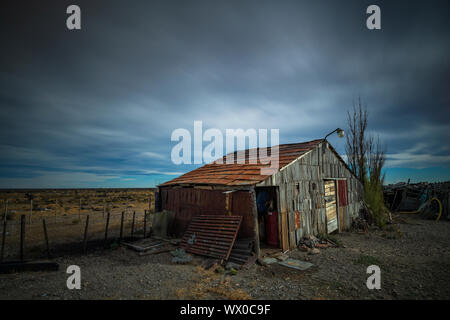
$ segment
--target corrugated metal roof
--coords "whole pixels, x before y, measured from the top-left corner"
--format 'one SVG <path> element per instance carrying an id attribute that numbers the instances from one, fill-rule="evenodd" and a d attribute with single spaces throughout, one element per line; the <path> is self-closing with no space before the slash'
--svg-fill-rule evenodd
<path id="1" fill-rule="evenodd" d="M 263 158 L 258 158 L 258 162 L 254 164 L 250 163 L 249 154 L 249 150 L 245 150 L 245 164 L 237 163 L 238 152 L 234 152 L 234 163 L 225 162 L 228 155 L 223 157 L 223 163 L 214 162 L 203 166 L 180 176 L 161 185 L 166 186 L 180 184 L 195 184 L 218 185 L 230 186 L 253 185 L 265 180 L 271 175 L 261 175 L 261 168 L 270 168 L 270 148 L 257 148 L 250 151 L 256 151 L 258 156 L 261 152 L 269 155 Z M 279 145 L 279 170 L 314 148 L 324 140 L 321 139 L 301 143 L 287 144 Z"/>

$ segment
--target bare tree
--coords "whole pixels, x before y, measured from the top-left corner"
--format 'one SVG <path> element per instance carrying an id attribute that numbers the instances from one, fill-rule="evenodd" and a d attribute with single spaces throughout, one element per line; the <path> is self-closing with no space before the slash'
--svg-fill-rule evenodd
<path id="1" fill-rule="evenodd" d="M 368 124 L 368 116 L 367 105 L 362 105 L 360 97 L 358 99 L 358 104 L 353 103 L 353 108 L 352 112 L 348 111 L 347 115 L 348 129 L 348 133 L 346 136 L 346 145 L 347 163 L 351 170 L 362 183 L 366 183 L 366 179 L 370 179 L 370 181 L 382 181 L 384 177 L 381 172 L 385 162 L 385 148 L 381 143 L 379 137 L 375 140 L 372 136 L 368 136 L 366 132 Z"/>
<path id="2" fill-rule="evenodd" d="M 382 173 L 382 169 L 385 163 L 385 147 L 381 143 L 378 136 L 376 142 L 373 137 L 370 137 L 367 144 L 368 148 L 368 177 L 370 182 L 380 183 L 383 184 L 385 175 Z"/>
<path id="3" fill-rule="evenodd" d="M 369 221 L 374 221 L 380 226 L 384 225 L 387 220 L 386 211 L 384 204 L 382 186 L 384 179 L 384 175 L 382 171 L 385 161 L 385 148 L 381 143 L 379 137 L 375 140 L 373 136 L 369 136 L 366 132 L 368 123 L 368 115 L 367 106 L 363 106 L 359 97 L 357 105 L 353 104 L 353 110 L 348 112 L 348 132 L 346 142 L 347 163 L 351 170 L 359 180 L 363 183 L 364 189 L 364 199 L 369 209 Z"/>
<path id="4" fill-rule="evenodd" d="M 350 168 L 357 178 L 358 178 L 363 184 L 367 174 L 366 156 L 367 150 L 367 143 L 366 132 L 368 120 L 368 115 L 367 106 L 363 106 L 359 97 L 357 107 L 354 102 L 352 113 L 347 112 L 348 132 L 346 136 L 346 147 L 347 161 Z"/>

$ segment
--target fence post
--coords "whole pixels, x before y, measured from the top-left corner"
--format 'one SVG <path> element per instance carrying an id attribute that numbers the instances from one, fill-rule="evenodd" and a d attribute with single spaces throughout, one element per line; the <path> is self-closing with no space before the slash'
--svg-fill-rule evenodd
<path id="1" fill-rule="evenodd" d="M 5 202 L 5 211 L 4 216 L 4 220 L 5 222 L 7 218 L 8 204 L 8 199 L 6 199 Z"/>
<path id="2" fill-rule="evenodd" d="M 21 226 L 20 243 L 20 261 L 23 261 L 24 259 L 24 251 L 25 233 L 25 215 L 21 215 Z"/>
<path id="3" fill-rule="evenodd" d="M 30 199 L 30 222 L 29 220 L 30 225 L 32 224 L 32 220 L 33 208 L 33 199 Z"/>
<path id="4" fill-rule="evenodd" d="M 51 258 L 49 244 L 48 235 L 46 225 L 46 220 L 44 219 L 42 220 L 43 224 L 43 228 L 44 234 L 46 245 L 47 255 L 49 260 Z"/>
<path id="5" fill-rule="evenodd" d="M 119 242 L 121 242 L 122 241 L 123 233 L 124 216 L 124 211 L 122 211 L 121 216 L 120 232 L 119 238 Z"/>
<path id="6" fill-rule="evenodd" d="M 110 218 L 110 214 L 108 211 L 107 216 L 107 217 L 105 229 L 105 237 L 104 242 L 105 240 L 105 245 L 106 245 L 108 233 L 109 222 Z"/>
<path id="7" fill-rule="evenodd" d="M 131 228 L 131 238 L 133 241 L 134 237 L 134 233 L 135 221 L 135 217 L 136 211 L 133 211 L 132 225 Z"/>
<path id="8" fill-rule="evenodd" d="M 144 224 L 143 237 L 146 238 L 146 233 L 147 217 L 147 210 L 144 210 Z"/>
<path id="9" fill-rule="evenodd" d="M 87 250 L 87 241 L 88 231 L 89 219 L 89 215 L 87 215 L 86 220 L 84 235 L 83 244 L 83 253 L 85 254 Z"/>
<path id="10" fill-rule="evenodd" d="M 1 247 L 0 262 L 3 262 L 4 253 L 4 249 L 6 237 L 6 234 L 7 220 L 4 220 L 3 225 L 2 242 Z"/>

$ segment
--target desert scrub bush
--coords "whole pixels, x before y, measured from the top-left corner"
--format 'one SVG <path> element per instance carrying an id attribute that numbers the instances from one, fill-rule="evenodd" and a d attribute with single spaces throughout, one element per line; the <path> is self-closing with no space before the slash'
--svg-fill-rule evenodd
<path id="1" fill-rule="evenodd" d="M 366 203 L 369 210 L 369 223 L 373 223 L 379 227 L 384 228 L 388 220 L 388 210 L 385 206 L 382 188 L 382 182 L 378 180 L 369 178 L 364 184 L 364 199 Z"/>

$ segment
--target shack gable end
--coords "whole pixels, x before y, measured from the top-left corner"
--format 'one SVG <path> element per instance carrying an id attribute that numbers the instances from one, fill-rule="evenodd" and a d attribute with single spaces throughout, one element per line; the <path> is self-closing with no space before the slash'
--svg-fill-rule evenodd
<path id="1" fill-rule="evenodd" d="M 362 197 L 362 185 L 350 171 L 343 161 L 327 143 L 323 143 L 297 159 L 267 179 L 256 185 L 258 186 L 279 186 L 279 210 L 281 215 L 285 215 L 288 222 L 288 230 L 281 232 L 288 232 L 290 248 L 295 247 L 304 236 L 323 234 L 327 232 L 326 210 L 325 206 L 324 185 L 324 180 L 345 180 L 345 183 L 338 184 L 342 187 L 348 189 L 338 191 L 344 193 L 348 202 L 344 205 L 337 204 L 337 213 L 339 217 L 339 229 L 344 230 L 349 228 L 352 220 L 359 214 Z"/>

